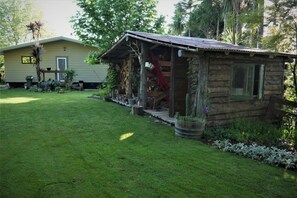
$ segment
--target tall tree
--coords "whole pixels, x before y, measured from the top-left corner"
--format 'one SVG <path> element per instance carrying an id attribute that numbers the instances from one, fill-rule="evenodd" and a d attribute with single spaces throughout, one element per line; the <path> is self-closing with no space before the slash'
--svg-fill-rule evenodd
<path id="1" fill-rule="evenodd" d="M 192 34 L 192 36 L 210 38 L 219 40 L 220 34 L 223 30 L 222 9 L 222 4 L 221 0 L 203 0 L 192 12 L 190 18 L 190 23 L 189 23 Z"/>
<path id="2" fill-rule="evenodd" d="M 193 10 L 197 7 L 201 0 L 182 0 L 176 4 L 175 5 L 175 9 L 173 18 L 173 24 L 171 24 L 171 32 L 176 34 L 180 35 L 184 34 L 185 35 L 191 36 L 191 28 L 190 21 L 191 15 Z"/>
<path id="3" fill-rule="evenodd" d="M 111 46 L 121 35 L 121 34 L 127 30 L 154 32 L 162 32 L 165 18 L 161 16 L 158 19 L 156 8 L 157 0 L 95 0 L 91 1 L 81 0 L 77 0 L 77 5 L 81 8 L 71 20 L 75 32 L 84 43 L 99 46 L 103 50 Z"/>
<path id="4" fill-rule="evenodd" d="M 276 51 L 282 51 L 293 52 L 297 53 L 297 11 L 296 13 L 297 7 L 297 0 L 270 0 L 271 5 L 267 6 L 266 9 L 267 15 L 265 19 L 265 24 L 268 28 L 268 35 L 264 39 L 264 46 L 267 48 L 272 49 Z"/>
<path id="5" fill-rule="evenodd" d="M 38 85 L 40 85 L 41 77 L 41 71 L 40 66 L 41 58 L 41 54 L 43 50 L 43 47 L 39 42 L 41 35 L 41 28 L 43 25 L 41 22 L 37 21 L 33 22 L 30 22 L 27 26 L 26 24 L 27 30 L 29 30 L 32 34 L 32 36 L 35 42 L 34 49 L 33 47 L 32 55 L 35 59 L 35 63 L 34 64 L 36 68 L 37 77 L 38 83 Z"/>
<path id="6" fill-rule="evenodd" d="M 172 19 L 173 19 L 173 24 L 171 26 L 171 33 L 179 35 L 182 35 L 185 29 L 187 23 L 187 19 L 185 18 L 186 12 L 185 8 L 184 8 L 182 3 L 180 2 L 176 4 L 175 3 L 175 8 L 174 15 Z"/>
<path id="7" fill-rule="evenodd" d="M 25 28 L 26 24 L 27 24 L 31 21 L 40 20 L 41 16 L 41 13 L 35 9 L 34 10 L 34 5 L 32 0 L 0 0 L 0 30 L 1 34 L 0 39 L 0 47 L 4 47 L 12 45 L 16 45 L 22 42 L 29 41 L 31 38 Z"/>
<path id="8" fill-rule="evenodd" d="M 243 28 L 242 35 L 242 41 L 245 46 L 261 48 L 261 40 L 263 36 L 264 28 L 264 0 L 251 0 L 246 3 L 246 6 L 242 12 L 240 18 L 242 25 L 242 30 Z"/>
<path id="9" fill-rule="evenodd" d="M 297 12 L 296 14 L 297 6 L 297 0 L 270 0 L 271 4 L 266 7 L 267 14 L 266 19 L 266 25 L 269 29 L 268 34 L 263 40 L 264 47 L 277 51 L 284 51 L 293 53 L 297 54 Z M 297 100 L 297 60 L 295 59 L 293 63 L 289 64 L 287 69 L 286 76 L 287 80 L 285 82 L 286 88 L 285 93 L 285 97 L 290 100 Z"/>
<path id="10" fill-rule="evenodd" d="M 234 44 L 238 44 L 239 42 L 236 35 L 240 35 L 241 34 L 241 30 L 240 15 L 242 10 L 244 6 L 244 0 L 224 0 L 224 31 L 225 33 L 228 28 L 232 30 L 232 43 Z"/>

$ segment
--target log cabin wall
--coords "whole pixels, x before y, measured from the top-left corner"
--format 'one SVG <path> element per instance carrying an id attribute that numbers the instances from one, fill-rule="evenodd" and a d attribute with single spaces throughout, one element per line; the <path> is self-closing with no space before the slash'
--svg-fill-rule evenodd
<path id="1" fill-rule="evenodd" d="M 277 96 L 282 97 L 284 92 L 283 88 L 284 70 L 283 68 L 284 62 L 282 58 L 270 58 L 267 56 L 258 56 L 252 57 L 248 55 L 230 55 L 210 53 L 208 73 L 208 83 L 207 87 L 208 95 L 208 100 L 210 111 L 207 120 L 207 126 L 214 127 L 231 123 L 234 119 L 242 118 L 254 120 L 255 119 L 263 119 L 267 110 L 269 99 L 272 96 Z M 264 64 L 264 82 L 262 91 L 263 95 L 261 99 L 256 98 L 247 100 L 232 100 L 230 96 L 231 91 L 232 67 L 237 64 Z"/>

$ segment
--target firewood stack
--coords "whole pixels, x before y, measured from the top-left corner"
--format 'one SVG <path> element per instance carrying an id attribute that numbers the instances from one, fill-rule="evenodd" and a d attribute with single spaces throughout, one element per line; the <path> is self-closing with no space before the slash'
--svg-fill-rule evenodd
<path id="1" fill-rule="evenodd" d="M 126 94 L 126 95 L 128 94 L 129 84 L 129 68 L 128 70 L 129 66 L 129 61 L 124 61 L 123 65 L 121 66 L 120 77 L 120 90 Z"/>

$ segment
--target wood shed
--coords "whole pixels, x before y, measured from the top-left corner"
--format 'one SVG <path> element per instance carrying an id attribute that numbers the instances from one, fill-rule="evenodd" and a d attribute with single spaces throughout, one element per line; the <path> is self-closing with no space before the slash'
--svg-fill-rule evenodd
<path id="1" fill-rule="evenodd" d="M 284 90 L 284 71 L 287 62 L 292 61 L 297 55 L 284 53 L 276 53 L 265 50 L 248 48 L 208 39 L 155 34 L 142 32 L 128 31 L 100 58 L 110 63 L 110 67 L 118 71 L 118 86 L 114 97 L 123 100 L 134 98 L 146 109 L 152 109 L 156 111 L 166 111 L 171 118 L 178 112 L 185 115 L 186 107 L 186 97 L 190 98 L 190 106 L 195 108 L 198 114 L 207 116 L 207 126 L 218 126 L 227 124 L 238 118 L 253 119 L 263 119 L 267 111 L 270 97 L 275 96 L 282 97 Z"/>

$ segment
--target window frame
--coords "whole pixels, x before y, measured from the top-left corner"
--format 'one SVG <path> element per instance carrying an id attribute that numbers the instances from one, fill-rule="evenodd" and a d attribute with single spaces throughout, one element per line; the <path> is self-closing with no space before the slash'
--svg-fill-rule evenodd
<path id="1" fill-rule="evenodd" d="M 21 63 L 24 64 L 35 64 L 36 62 L 35 58 L 32 56 L 21 56 Z M 31 61 L 27 62 L 29 61 L 24 61 L 25 58 L 27 58 Z"/>
<path id="2" fill-rule="evenodd" d="M 230 90 L 230 94 L 229 94 L 231 102 L 232 101 L 236 101 L 253 100 L 257 99 L 259 100 L 263 98 L 264 80 L 264 75 L 265 65 L 263 64 L 248 64 L 239 63 L 232 65 L 231 70 Z M 235 73 L 234 75 L 236 68 L 243 68 L 245 72 L 245 77 L 244 75 L 245 81 L 243 87 L 243 94 L 241 95 L 236 95 L 234 91 L 235 87 L 234 82 Z M 256 71 L 256 67 L 259 67 L 258 71 L 259 73 L 257 81 L 257 86 L 258 86 L 257 90 L 257 94 L 254 94 L 255 88 L 255 84 L 256 78 L 255 80 Z"/>

